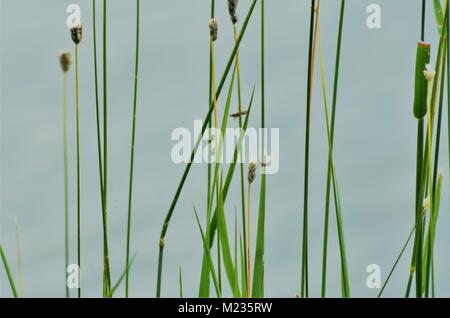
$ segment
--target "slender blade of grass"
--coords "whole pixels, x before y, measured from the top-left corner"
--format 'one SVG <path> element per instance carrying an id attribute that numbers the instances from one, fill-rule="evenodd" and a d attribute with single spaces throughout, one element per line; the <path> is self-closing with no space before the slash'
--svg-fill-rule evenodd
<path id="1" fill-rule="evenodd" d="M 109 290 L 107 298 L 112 298 L 115 292 L 118 288 L 124 279 L 127 273 L 130 271 L 131 267 L 136 255 L 133 255 L 133 256 L 129 262 L 126 266 L 124 270 L 120 276 L 117 282 L 112 286 L 113 287 Z"/>
<path id="2" fill-rule="evenodd" d="M 244 257 L 245 269 L 247 268 L 246 261 L 247 263 L 247 248 L 246 244 L 247 240 L 246 233 L 246 219 L 245 194 L 244 169 L 243 159 L 243 155 L 240 151 L 241 164 L 240 162 L 240 180 L 241 200 L 242 228 L 242 232 L 244 243 Z M 239 114 L 243 113 L 242 112 L 242 105 L 241 82 L 240 64 L 239 57 L 239 50 L 236 55 L 237 75 L 238 97 L 238 110 Z M 234 44 L 237 40 L 237 33 L 236 24 L 233 24 Z M 243 116 L 239 115 L 238 120 L 239 126 L 242 130 L 242 117 Z M 246 285 L 244 290 L 246 291 L 242 290 L 243 296 L 241 297 L 246 298 L 247 296 L 243 294 L 246 293 L 247 287 Z M 247 273 L 245 270 L 245 282 L 247 281 Z"/>
<path id="3" fill-rule="evenodd" d="M 237 282 L 236 278 L 235 265 L 234 267 L 230 246 L 226 220 L 225 215 L 223 197 L 223 189 L 222 178 L 221 176 L 220 181 L 218 200 L 219 231 L 220 235 L 220 243 L 222 251 L 224 266 L 228 281 L 234 297 L 240 297 L 240 292 L 236 283 Z"/>
<path id="4" fill-rule="evenodd" d="M 261 167 L 262 171 L 261 176 L 260 188 L 259 207 L 256 244 L 255 253 L 255 257 L 253 275 L 252 298 L 260 298 L 264 297 L 263 281 L 264 269 L 263 271 L 264 261 L 265 233 L 265 212 L 266 190 L 266 178 L 265 167 L 266 162 L 265 135 L 263 132 L 261 143 L 261 161 L 262 159 Z M 265 129 L 265 51 L 264 53 L 265 46 L 265 11 L 264 0 L 261 0 L 261 128 Z"/>
<path id="5" fill-rule="evenodd" d="M 333 185 L 333 191 L 336 215 L 341 262 L 341 280 L 342 284 L 341 288 L 342 292 L 342 296 L 346 298 L 350 297 L 350 291 L 348 274 L 347 261 L 345 247 L 344 233 L 342 219 L 342 211 L 340 199 L 338 183 L 334 166 L 332 144 L 329 117 L 326 88 L 323 54 L 320 36 L 320 26 L 318 23 L 316 27 L 317 28 L 320 66 L 320 70 L 324 103 L 324 107 L 327 137 L 329 159 L 328 161 L 332 163 L 331 178 Z"/>
<path id="6" fill-rule="evenodd" d="M 211 158 L 211 146 L 208 142 L 208 158 L 207 181 L 207 205 L 206 236 L 205 238 L 209 247 L 209 234 L 210 212 L 212 203 L 210 198 L 211 184 L 211 174 L 212 169 Z M 205 258 L 203 258 L 202 269 L 204 268 L 206 273 L 204 277 L 202 276 L 200 280 L 199 293 L 199 298 L 204 298 L 209 297 L 210 289 L 210 279 L 209 272 L 205 269 L 208 269 L 208 260 Z M 212 64 L 213 60 L 212 55 L 212 44 L 210 40 L 209 55 L 209 76 L 208 99 L 208 108 L 210 104 L 212 99 Z M 215 10 L 215 1 L 211 0 L 211 10 L 210 19 L 214 18 Z M 211 121 L 211 117 L 208 118 L 209 126 L 209 138 L 211 141 L 211 128 L 212 126 Z"/>
<path id="7" fill-rule="evenodd" d="M 206 242 L 203 230 L 202 229 L 198 216 L 198 215 L 196 210 L 194 206 L 194 211 L 196 219 L 200 232 L 202 239 L 204 249 L 204 253 L 206 253 L 208 261 L 208 266 L 211 273 L 217 296 L 221 299 L 221 294 L 217 278 L 209 248 Z"/>
<path id="8" fill-rule="evenodd" d="M 12 276 L 8 262 L 2 246 L 0 243 L 0 255 L 2 259 L 4 266 L 8 279 L 12 293 L 15 298 L 18 298 L 18 295 L 17 290 L 15 286 L 14 280 Z"/>
<path id="9" fill-rule="evenodd" d="M 65 278 L 64 282 L 66 299 L 70 297 L 70 293 L 67 284 L 67 269 L 69 265 L 69 210 L 68 175 L 68 160 L 67 137 L 67 72 L 64 72 L 63 105 L 63 147 L 64 169 L 64 204 L 65 212 L 64 216 L 65 220 L 65 267 L 64 274 Z"/>
<path id="10" fill-rule="evenodd" d="M 414 225 L 409 235 L 400 252 L 390 271 L 377 297 L 380 298 L 382 295 L 394 271 L 403 254 L 407 247 L 415 231 L 415 227 Z"/>
<path id="11" fill-rule="evenodd" d="M 104 276 L 104 295 L 110 294 L 111 283 L 111 279 L 109 261 L 107 222 L 107 174 L 108 169 L 107 162 L 108 157 L 107 152 L 108 146 L 107 137 L 108 133 L 107 108 L 107 9 L 106 0 L 103 0 L 103 37 L 102 42 L 103 48 L 103 162 L 103 221 L 104 243 L 104 261 L 105 265 Z"/>
<path id="12" fill-rule="evenodd" d="M 79 85 L 78 74 L 78 45 L 75 45 L 75 61 L 76 82 L 75 86 L 76 104 L 76 148 L 77 170 L 77 253 L 78 275 L 78 298 L 81 298 L 81 279 L 80 275 L 81 263 L 81 223 L 80 198 L 81 194 L 80 187 L 80 151 L 79 128 L 79 100 L 78 89 Z"/>
<path id="13" fill-rule="evenodd" d="M 341 0 L 340 14 L 338 32 L 335 66 L 333 96 L 331 115 L 330 142 L 331 149 L 333 149 L 334 139 L 335 123 L 337 99 L 338 85 L 339 81 L 340 59 L 344 17 L 345 7 L 345 0 Z M 321 296 L 326 297 L 326 280 L 327 266 L 328 244 L 329 209 L 330 205 L 331 174 L 331 169 L 332 163 L 329 157 L 327 171 L 326 191 L 325 208 L 324 228 L 323 249 L 322 274 Z"/>
<path id="14" fill-rule="evenodd" d="M 133 109 L 132 132 L 131 150 L 130 167 L 129 189 L 128 208 L 127 230 L 126 249 L 126 259 L 125 264 L 128 264 L 130 255 L 131 224 L 131 216 L 132 212 L 131 208 L 132 204 L 132 191 L 133 183 L 134 161 L 135 138 L 136 116 L 137 97 L 138 79 L 139 53 L 139 30 L 140 22 L 139 24 L 140 14 L 140 1 L 136 0 L 136 37 L 135 60 L 135 73 L 134 86 Z M 128 298 L 129 290 L 129 273 L 127 270 L 125 280 L 125 297 Z"/>
<path id="15" fill-rule="evenodd" d="M 301 297 L 309 297 L 308 276 L 308 219 L 309 177 L 309 158 L 310 124 L 311 111 L 312 91 L 312 84 L 313 70 L 312 72 L 313 64 L 312 62 L 313 58 L 313 42 L 315 10 L 315 0 L 311 0 L 310 24 L 309 35 L 308 66 L 307 94 L 306 111 L 305 146 L 304 181 L 304 190 L 303 219 L 302 242 L 302 255 L 301 278 Z"/>

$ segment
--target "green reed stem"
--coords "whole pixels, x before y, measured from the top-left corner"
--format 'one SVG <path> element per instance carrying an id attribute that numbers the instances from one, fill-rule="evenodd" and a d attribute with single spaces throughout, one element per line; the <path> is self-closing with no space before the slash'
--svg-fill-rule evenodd
<path id="1" fill-rule="evenodd" d="M 241 164 L 240 162 L 240 180 L 241 198 L 242 220 L 242 231 L 244 250 L 244 263 L 245 267 L 244 278 L 243 282 L 247 283 L 247 250 L 246 223 L 246 219 L 245 194 L 244 169 L 243 159 L 243 155 L 240 151 Z M 242 117 L 241 115 L 242 111 L 241 78 L 240 73 L 239 50 L 236 54 L 237 75 L 238 95 L 238 108 L 239 118 L 238 116 L 239 124 L 239 128 L 242 129 Z M 234 44 L 236 44 L 237 40 L 237 29 L 235 24 L 233 24 Z M 247 286 L 242 286 L 243 298 L 247 297 L 246 293 L 247 291 Z"/>
<path id="2" fill-rule="evenodd" d="M 80 275 L 81 269 L 81 233 L 80 229 L 81 225 L 80 204 L 80 152 L 79 129 L 79 98 L 78 89 L 79 85 L 78 70 L 78 44 L 75 47 L 75 60 L 76 84 L 75 88 L 76 100 L 76 138 L 77 160 L 77 252 L 78 274 L 78 298 L 82 297 L 81 296 L 81 279 Z"/>
<path id="3" fill-rule="evenodd" d="M 424 219 L 422 216 L 422 193 L 423 187 L 422 187 L 424 178 L 422 178 L 423 171 L 424 147 L 424 118 L 418 118 L 417 135 L 416 179 L 415 214 L 415 234 L 413 254 L 407 288 L 406 297 L 409 297 L 414 272 L 416 275 L 416 296 L 421 298 L 422 282 L 422 269 L 423 227 Z M 425 42 L 425 27 L 426 5 L 425 0 L 422 0 L 421 29 L 421 41 Z"/>
<path id="4" fill-rule="evenodd" d="M 103 192 L 103 175 L 102 156 L 101 143 L 100 120 L 99 104 L 98 89 L 97 52 L 96 27 L 96 4 L 95 0 L 93 0 L 93 36 L 94 58 L 95 99 L 96 105 L 97 146 L 98 155 L 99 175 L 99 179 L 101 199 L 102 216 L 103 246 L 103 297 L 106 297 L 108 295 L 108 291 L 110 284 L 109 266 L 108 253 L 108 248 L 106 226 L 105 210 Z"/>
<path id="5" fill-rule="evenodd" d="M 128 211 L 127 232 L 126 255 L 126 260 L 125 264 L 129 264 L 130 250 L 131 224 L 131 216 L 132 194 L 133 179 L 134 157 L 135 134 L 136 118 L 137 92 L 138 80 L 138 73 L 139 51 L 139 15 L 140 4 L 139 0 L 136 0 L 136 41 L 135 64 L 135 70 L 134 91 L 133 112 L 132 135 L 131 148 L 130 171 L 129 188 Z M 129 284 L 129 273 L 127 270 L 125 278 L 125 297 L 128 298 Z"/>
<path id="6" fill-rule="evenodd" d="M 331 162 L 331 179 L 333 183 L 333 195 L 335 206 L 339 245 L 341 261 L 341 271 L 342 295 L 345 299 L 350 297 L 350 291 L 345 244 L 341 205 L 336 170 L 334 165 L 329 118 L 326 88 L 325 75 L 323 59 L 323 52 L 321 44 L 320 27 L 318 22 L 316 26 L 318 40 L 320 64 L 320 69 L 322 86 L 324 105 L 326 127 L 329 162 Z"/>
<path id="7" fill-rule="evenodd" d="M 259 207 L 256 242 L 254 262 L 253 279 L 252 294 L 251 296 L 255 298 L 260 298 L 264 297 L 264 287 L 263 283 L 264 279 L 264 262 L 265 240 L 265 212 L 266 190 L 266 175 L 265 170 L 266 160 L 265 133 L 262 133 L 261 142 L 261 177 L 260 188 Z M 265 130 L 265 9 L 264 0 L 262 0 L 261 3 L 261 80 L 261 128 Z M 250 224 L 250 219 L 248 221 Z"/>
<path id="8" fill-rule="evenodd" d="M 211 188 L 212 190 L 211 183 L 212 168 L 211 159 L 211 144 L 212 143 L 208 142 L 208 159 L 207 182 L 207 191 L 206 224 L 206 230 L 205 239 L 208 247 L 209 245 L 209 239 L 210 214 L 212 203 L 212 199 L 210 196 Z M 209 297 L 210 289 L 210 277 L 209 264 L 207 258 L 203 257 L 201 274 L 199 290 L 199 298 L 204 298 Z M 208 108 L 210 104 L 212 99 L 212 46 L 210 41 L 209 54 L 209 75 L 208 98 Z M 209 142 L 212 138 L 211 129 L 212 127 L 211 116 L 207 119 L 209 128 Z M 211 0 L 211 12 L 210 16 L 211 20 L 214 16 L 215 10 L 215 1 Z"/>
<path id="9" fill-rule="evenodd" d="M 65 268 L 64 272 L 65 276 L 65 291 L 66 299 L 70 297 L 69 289 L 67 285 L 67 270 L 69 263 L 69 209 L 68 180 L 68 161 L 67 138 L 67 72 L 64 72 L 63 89 L 63 145 L 64 167 L 64 195 L 65 205 L 64 203 L 65 211 Z"/>
<path id="10" fill-rule="evenodd" d="M 312 76 L 313 42 L 315 7 L 315 0 L 311 0 L 311 5 L 309 39 L 308 73 L 307 92 L 306 117 L 305 151 L 304 181 L 304 195 L 303 218 L 303 228 L 302 251 L 302 262 L 301 285 L 301 297 L 308 297 L 308 194 L 309 186 L 308 188 L 309 174 L 309 153 L 310 131 L 311 104 L 312 96 Z"/>
<path id="11" fill-rule="evenodd" d="M 165 217 L 160 236 L 159 243 L 158 266 L 156 296 L 159 298 L 161 294 L 162 272 L 164 249 L 164 245 L 165 237 L 168 227 L 170 221 L 188 174 L 190 170 L 196 152 L 206 129 L 209 124 L 208 119 L 210 118 L 214 108 L 214 103 L 211 103 L 208 112 L 205 117 L 201 132 L 197 138 L 193 151 L 191 152 L 190 161 L 186 166 L 170 206 Z M 217 89 L 216 96 L 218 98 L 225 82 L 234 60 L 239 46 L 245 33 L 248 23 L 258 0 L 253 0 L 247 15 L 237 42 L 233 49 L 229 58 L 224 72 Z"/>
<path id="12" fill-rule="evenodd" d="M 2 245 L 0 243 L 0 255 L 2 259 L 4 266 L 8 279 L 11 289 L 12 293 L 15 298 L 18 298 L 18 294 L 14 282 L 9 266 L 5 253 L 4 253 Z"/>
<path id="13" fill-rule="evenodd" d="M 107 135 L 108 130 L 107 119 L 107 11 L 106 0 L 104 0 L 103 3 L 103 73 L 103 134 L 103 202 L 103 220 L 104 242 L 104 257 L 105 267 L 104 280 L 106 281 L 105 288 L 106 295 L 110 293 L 111 283 L 109 264 L 109 260 L 107 232 L 107 170 L 107 157 L 108 159 L 107 150 Z"/>
<path id="14" fill-rule="evenodd" d="M 336 110 L 336 106 L 338 87 L 339 78 L 340 58 L 343 26 L 345 6 L 345 0 L 341 0 L 340 18 L 339 21 L 337 45 L 334 79 L 333 97 L 332 106 L 331 117 L 330 140 L 331 151 L 333 150 L 334 138 L 334 134 Z M 326 194 L 325 214 L 324 225 L 323 252 L 322 270 L 322 274 L 321 297 L 326 297 L 326 285 L 327 263 L 327 258 L 329 217 L 330 200 L 331 178 L 331 173 L 332 165 L 331 158 L 329 158 L 328 163 L 327 171 Z"/>

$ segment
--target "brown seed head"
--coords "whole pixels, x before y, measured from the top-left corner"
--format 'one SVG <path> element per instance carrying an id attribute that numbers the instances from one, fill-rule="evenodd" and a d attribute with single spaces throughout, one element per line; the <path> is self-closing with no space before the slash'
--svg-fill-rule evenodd
<path id="1" fill-rule="evenodd" d="M 214 18 L 213 18 L 209 20 L 209 23 L 210 35 L 213 42 L 217 40 L 218 32 L 218 24 L 216 19 Z"/>
<path id="2" fill-rule="evenodd" d="M 232 23 L 235 24 L 237 23 L 238 19 L 236 15 L 236 11 L 238 3 L 238 0 L 228 0 L 228 9 L 231 19 Z"/>
<path id="3" fill-rule="evenodd" d="M 62 51 L 59 56 L 60 64 L 64 73 L 66 73 L 69 69 L 72 61 L 70 52 L 66 51 Z"/>
<path id="4" fill-rule="evenodd" d="M 249 184 L 253 183 L 254 179 L 255 181 L 256 174 L 256 170 L 257 166 L 255 162 L 251 162 L 248 167 L 248 180 Z"/>
<path id="5" fill-rule="evenodd" d="M 77 24 L 72 27 L 70 31 L 71 33 L 71 37 L 74 43 L 77 45 L 81 42 L 82 38 L 83 30 L 82 24 Z"/>

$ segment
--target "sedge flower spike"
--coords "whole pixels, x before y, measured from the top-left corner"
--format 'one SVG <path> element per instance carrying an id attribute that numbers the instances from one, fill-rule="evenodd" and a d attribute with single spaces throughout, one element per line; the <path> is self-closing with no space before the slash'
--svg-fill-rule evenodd
<path id="1" fill-rule="evenodd" d="M 83 29 L 82 24 L 76 24 L 70 29 L 71 35 L 71 37 L 74 43 L 77 45 L 81 42 L 83 33 Z"/>
<path id="2" fill-rule="evenodd" d="M 256 171 L 256 163 L 252 162 L 251 162 L 248 167 L 248 180 L 249 184 L 253 183 L 254 179 L 255 181 Z"/>
<path id="3" fill-rule="evenodd" d="M 213 18 L 209 20 L 209 26 L 211 39 L 213 42 L 217 40 L 218 34 L 218 24 L 216 19 L 214 18 Z"/>
<path id="4" fill-rule="evenodd" d="M 235 24 L 237 23 L 238 19 L 236 15 L 236 11 L 238 3 L 238 0 L 228 0 L 228 9 L 232 23 Z"/>
<path id="5" fill-rule="evenodd" d="M 64 73 L 68 72 L 69 69 L 72 61 L 70 52 L 66 51 L 62 51 L 59 56 L 60 64 Z"/>

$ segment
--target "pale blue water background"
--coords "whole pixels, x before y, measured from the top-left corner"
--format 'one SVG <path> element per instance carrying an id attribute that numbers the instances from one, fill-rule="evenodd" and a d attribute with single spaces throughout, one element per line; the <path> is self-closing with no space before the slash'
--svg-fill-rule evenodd
<path id="1" fill-rule="evenodd" d="M 14 276 L 18 283 L 18 270 L 15 251 L 15 218 L 19 220 L 25 276 L 25 295 L 32 297 L 60 297 L 64 295 L 64 223 L 62 134 L 62 76 L 57 54 L 63 48 L 74 49 L 65 22 L 67 5 L 74 2 L 81 4 L 85 33 L 80 49 L 80 95 L 82 194 L 82 286 L 84 296 L 101 297 L 102 246 L 96 139 L 92 47 L 91 1 L 21 0 L 0 0 L 0 89 L 1 117 L 0 154 L 1 196 L 0 239 L 9 258 Z M 415 177 L 416 123 L 412 115 L 413 79 L 416 43 L 418 39 L 421 1 L 349 0 L 346 6 L 335 142 L 335 158 L 341 191 L 352 296 L 375 297 L 378 291 L 366 287 L 366 266 L 373 263 L 381 265 L 383 280 L 412 227 Z M 141 47 L 134 189 L 132 250 L 138 254 L 131 275 L 131 296 L 155 297 L 158 240 L 162 222 L 184 167 L 170 162 L 171 132 L 175 127 L 193 128 L 193 120 L 203 118 L 207 105 L 209 0 L 147 0 L 141 2 Z M 303 164 L 309 0 L 266 0 L 266 86 L 267 126 L 280 128 L 280 172 L 267 178 L 267 204 L 265 282 L 267 296 L 291 297 L 300 290 L 301 216 L 303 201 Z M 124 267 L 124 262 L 134 65 L 135 1 L 114 0 L 108 2 L 109 163 L 109 225 L 112 274 L 114 282 Z M 201 261 L 202 245 L 192 209 L 193 204 L 204 214 L 206 186 L 206 166 L 195 165 L 191 171 L 170 225 L 166 241 L 163 296 L 178 296 L 178 267 L 183 269 L 185 295 L 197 296 Z M 319 296 L 327 151 L 322 96 L 317 66 L 312 115 L 310 195 L 310 295 Z M 438 296 L 450 296 L 450 213 L 447 133 L 444 129 L 440 161 L 444 182 L 435 253 L 436 289 Z M 260 114 L 259 43 L 260 10 L 258 5 L 250 23 L 241 50 L 243 97 L 247 102 L 256 83 L 256 96 L 251 126 L 258 127 Z M 321 14 L 321 29 L 329 97 L 332 91 L 332 80 L 340 0 L 323 0 Z M 74 109 L 74 70 L 69 74 L 69 139 L 71 239 L 71 262 L 76 262 L 76 207 Z M 221 74 L 231 50 L 232 32 L 225 1 L 216 1 L 220 28 L 217 46 L 217 70 Z M 340 284 L 337 236 L 333 213 L 331 218 L 328 296 L 339 296 Z M 385 296 L 404 296 L 411 251 L 407 250 L 386 291 Z M 366 27 L 366 6 L 376 2 L 382 7 L 382 29 L 373 31 Z M 429 0 L 427 38 L 433 45 L 433 64 L 437 47 L 437 34 L 431 4 Z M 231 226 L 235 206 L 240 207 L 237 173 L 227 204 Z M 0 272 L 0 297 L 11 296 L 3 268 Z M 97 1 L 99 48 L 101 54 L 101 1 Z M 237 11 L 242 19 L 246 14 L 250 1 L 242 0 Z M 223 109 L 223 95 L 218 106 Z M 121 287 L 116 296 L 124 295 Z M 447 128 L 446 112 L 443 127 Z"/>

